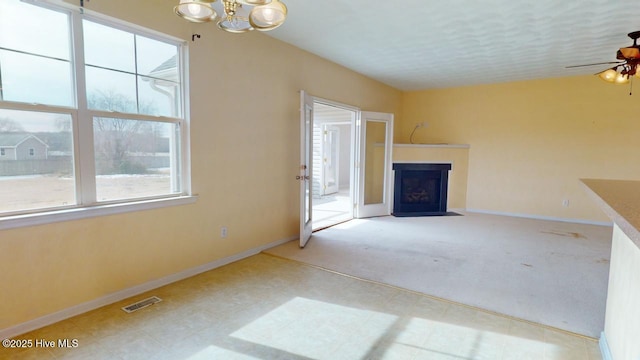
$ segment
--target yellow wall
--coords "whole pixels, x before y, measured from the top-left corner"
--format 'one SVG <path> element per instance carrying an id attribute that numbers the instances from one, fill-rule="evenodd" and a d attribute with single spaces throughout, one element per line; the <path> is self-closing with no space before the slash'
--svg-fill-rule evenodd
<path id="1" fill-rule="evenodd" d="M 425 121 L 428 126 L 417 130 L 414 136 L 415 143 L 457 143 L 470 144 L 467 201 L 466 208 L 479 210 L 592 221 L 608 221 L 607 217 L 588 199 L 578 178 L 640 179 L 640 167 L 637 157 L 640 152 L 640 92 L 629 97 L 629 86 L 617 86 L 605 83 L 592 75 L 532 81 L 410 92 L 403 95 L 403 118 L 396 135 L 396 143 L 408 143 L 411 131 L 417 123 Z M 568 208 L 561 205 L 564 199 L 570 200 Z"/>
<path id="2" fill-rule="evenodd" d="M 332 63 L 257 32 L 240 35 L 223 33 L 213 24 L 190 24 L 174 15 L 173 8 L 177 0 L 93 0 L 85 3 L 87 8 L 181 38 L 189 41 L 191 80 L 191 143 L 193 192 L 200 197 L 195 204 L 176 207 L 0 231 L 0 272 L 3 280 L 1 285 L 0 330 L 137 285 L 295 235 L 298 231 L 299 201 L 297 176 L 299 160 L 299 90 L 304 89 L 313 95 L 373 111 L 399 113 L 401 102 L 400 92 Z M 228 226 L 229 236 L 225 239 L 219 239 L 220 226 Z M 190 41 L 193 31 L 203 36 L 195 42 Z"/>

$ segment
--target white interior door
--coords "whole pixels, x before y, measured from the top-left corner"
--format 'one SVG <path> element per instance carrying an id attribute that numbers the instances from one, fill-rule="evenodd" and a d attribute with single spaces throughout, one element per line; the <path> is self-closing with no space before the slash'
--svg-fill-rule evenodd
<path id="1" fill-rule="evenodd" d="M 301 147 L 300 152 L 301 158 L 298 178 L 300 185 L 300 247 L 304 247 L 311 237 L 312 231 L 312 198 L 311 179 L 313 163 L 312 153 L 313 149 L 313 98 L 301 90 L 300 121 L 300 128 L 301 134 L 300 145 Z"/>
<path id="2" fill-rule="evenodd" d="M 323 195 L 333 194 L 339 192 L 339 178 L 340 130 L 337 126 L 327 125 L 323 125 L 323 162 L 322 160 L 323 167 L 322 175 L 323 181 Z"/>
<path id="3" fill-rule="evenodd" d="M 358 190 L 357 217 L 361 218 L 387 215 L 391 215 L 392 149 L 393 127 L 393 114 L 370 112 L 362 111 L 360 116 L 359 171 L 358 177 L 359 181 Z"/>

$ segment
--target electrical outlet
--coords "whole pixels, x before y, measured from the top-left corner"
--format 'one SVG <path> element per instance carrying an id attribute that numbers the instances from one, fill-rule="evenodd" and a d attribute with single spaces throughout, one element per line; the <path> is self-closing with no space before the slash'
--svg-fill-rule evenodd
<path id="1" fill-rule="evenodd" d="M 568 199 L 564 199 L 562 202 L 562 206 L 565 207 L 569 207 L 569 201 Z"/>
<path id="2" fill-rule="evenodd" d="M 228 230 L 226 226 L 225 226 L 221 227 L 221 229 L 220 234 L 221 238 L 227 238 L 228 234 Z"/>

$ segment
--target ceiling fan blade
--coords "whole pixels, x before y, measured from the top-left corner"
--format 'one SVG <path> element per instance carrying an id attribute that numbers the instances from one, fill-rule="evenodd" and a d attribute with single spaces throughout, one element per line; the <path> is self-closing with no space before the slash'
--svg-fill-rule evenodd
<path id="1" fill-rule="evenodd" d="M 569 66 L 564 67 L 566 68 L 572 68 L 583 67 L 599 65 L 614 64 L 622 64 L 626 62 L 622 61 L 620 62 L 605 62 L 586 64 L 577 65 Z"/>

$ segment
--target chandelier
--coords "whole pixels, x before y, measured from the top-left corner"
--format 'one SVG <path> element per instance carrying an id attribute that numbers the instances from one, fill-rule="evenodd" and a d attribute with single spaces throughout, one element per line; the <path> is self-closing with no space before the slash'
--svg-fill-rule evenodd
<path id="1" fill-rule="evenodd" d="M 220 3 L 215 0 L 180 0 L 180 3 L 173 8 L 177 15 L 187 20 L 198 23 L 217 21 L 217 26 L 221 29 L 233 33 L 243 33 L 254 29 L 260 31 L 268 31 L 276 28 L 286 21 L 287 11 L 285 4 L 278 0 L 220 0 Z"/>

